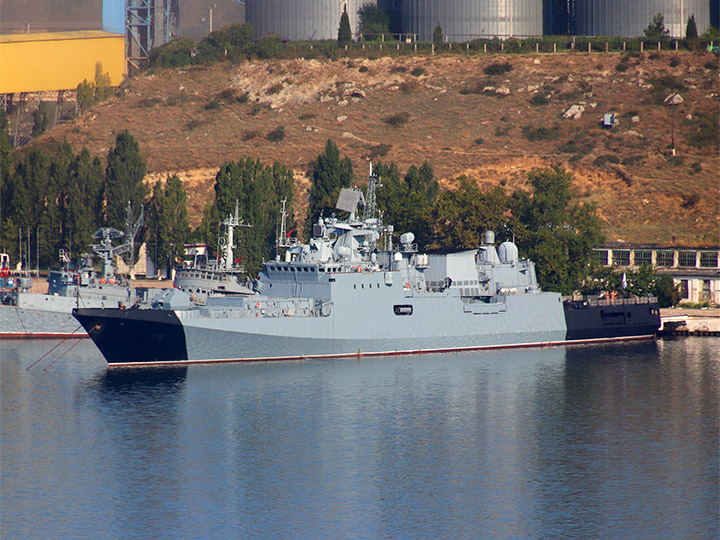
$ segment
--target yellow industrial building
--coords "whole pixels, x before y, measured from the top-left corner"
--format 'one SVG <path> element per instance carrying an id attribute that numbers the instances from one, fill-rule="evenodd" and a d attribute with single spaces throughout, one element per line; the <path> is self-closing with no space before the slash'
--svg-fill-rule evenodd
<path id="1" fill-rule="evenodd" d="M 92 82 L 95 77 L 95 67 L 97 62 L 101 62 L 103 72 L 109 73 L 112 86 L 119 86 L 125 75 L 125 35 L 99 31 L 84 31 L 49 33 L 0 35 L 0 94 L 69 90 L 74 89 L 85 79 Z"/>

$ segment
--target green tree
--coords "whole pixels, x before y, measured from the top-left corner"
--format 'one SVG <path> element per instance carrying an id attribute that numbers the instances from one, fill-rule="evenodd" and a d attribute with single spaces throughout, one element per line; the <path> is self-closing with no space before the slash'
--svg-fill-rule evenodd
<path id="1" fill-rule="evenodd" d="M 431 215 L 435 226 L 435 235 L 434 246 L 443 249 L 471 249 L 478 247 L 483 232 L 488 230 L 503 231 L 507 220 L 508 199 L 501 187 L 497 187 L 487 192 L 482 192 L 476 183 L 463 175 L 458 178 L 459 184 L 458 189 L 445 191 L 440 194 Z"/>
<path id="2" fill-rule="evenodd" d="M 45 133 L 47 129 L 48 125 L 48 119 L 49 115 L 48 106 L 45 102 L 41 102 L 39 106 L 32 112 L 33 121 L 32 136 L 37 137 Z"/>
<path id="3" fill-rule="evenodd" d="M 9 119 L 7 114 L 4 110 L 0 110 L 0 250 L 6 245 L 3 234 L 4 230 L 2 226 L 4 218 L 8 215 L 11 191 L 11 180 L 14 162 L 13 161 L 13 152 L 12 141 L 9 134 Z"/>
<path id="4" fill-rule="evenodd" d="M 102 63 L 98 61 L 95 66 L 95 77 L 94 81 L 95 87 L 95 102 L 101 102 L 108 98 L 112 93 L 111 78 L 109 72 L 103 72 Z"/>
<path id="5" fill-rule="evenodd" d="M 42 217 L 48 209 L 52 212 L 55 206 L 55 201 L 47 195 L 52 193 L 50 172 L 51 162 L 51 157 L 42 150 L 33 147 L 17 165 L 7 186 L 3 185 L 2 192 L 6 210 L 4 217 L 2 235 L 4 246 L 9 252 L 13 260 L 19 261 L 17 248 L 19 240 L 26 240 L 28 232 L 33 236 L 37 234 L 41 217 L 47 221 L 47 216 Z M 48 264 L 54 258 L 45 245 L 40 250 L 40 265 Z M 42 230 L 43 237 L 55 233 L 51 230 Z"/>
<path id="6" fill-rule="evenodd" d="M 645 36 L 649 39 L 657 40 L 661 40 L 665 39 L 669 37 L 669 30 L 666 29 L 664 23 L 664 17 L 662 13 L 658 13 L 654 15 L 652 20 L 649 26 L 644 30 Z"/>
<path id="7" fill-rule="evenodd" d="M 149 53 L 149 64 L 151 67 L 168 68 L 175 68 L 187 66 L 192 63 L 192 58 L 193 50 L 196 49 L 196 44 L 191 38 L 177 38 L 159 47 L 154 47 Z"/>
<path id="8" fill-rule="evenodd" d="M 667 275 L 663 275 L 661 276 L 657 276 L 653 285 L 652 294 L 658 298 L 659 306 L 662 308 L 671 307 L 677 305 L 681 298 L 680 293 L 671 276 Z"/>
<path id="9" fill-rule="evenodd" d="M 235 162 L 224 163 L 216 176 L 215 189 L 215 202 L 206 208 L 198 236 L 210 246 L 210 250 L 217 253 L 218 239 L 220 235 L 219 223 L 234 213 L 237 201 L 240 218 L 252 228 L 242 228 L 236 235 L 239 245 L 234 255 L 241 260 L 247 271 L 253 273 L 258 271 L 263 261 L 271 257 L 279 222 L 280 204 L 281 199 L 287 199 L 289 209 L 292 205 L 292 197 L 293 175 L 291 170 L 277 162 L 272 166 L 265 166 L 258 160 L 248 157 Z"/>
<path id="10" fill-rule="evenodd" d="M 92 158 L 87 148 L 83 148 L 79 154 L 75 156 L 69 168 L 69 180 L 60 195 L 60 204 L 63 233 L 61 247 L 71 251 L 73 255 L 82 254 L 93 241 L 92 236 L 102 223 L 104 171 L 100 158 Z"/>
<path id="11" fill-rule="evenodd" d="M 340 189 L 344 187 L 350 187 L 353 177 L 353 169 L 351 160 L 347 157 L 341 159 L 338 147 L 332 140 L 328 139 L 323 153 L 319 155 L 315 161 L 311 177 L 310 200 L 308 212 L 308 226 L 311 226 L 324 211 L 333 212 Z"/>
<path id="12" fill-rule="evenodd" d="M 694 41 L 698 39 L 698 33 L 694 15 L 691 15 L 688 20 L 686 28 L 685 38 L 690 41 Z"/>
<path id="13" fill-rule="evenodd" d="M 367 2 L 362 5 L 358 11 L 359 23 L 359 30 L 361 35 L 364 40 L 379 40 L 381 37 L 389 34 L 389 18 L 385 12 L 379 8 L 377 4 L 372 2 Z"/>
<path id="14" fill-rule="evenodd" d="M 184 244 L 188 241 L 190 233 L 187 212 L 187 196 L 181 181 L 177 176 L 173 175 L 167 179 L 164 185 L 159 181 L 155 183 L 148 206 L 146 231 L 152 245 L 151 251 L 156 260 L 154 261 L 159 267 L 172 268 L 175 259 L 184 253 Z"/>
<path id="15" fill-rule="evenodd" d="M 511 205 L 514 221 L 513 230 L 520 251 L 537 264 L 538 281 L 543 288 L 568 294 L 580 289 L 591 268 L 594 259 L 593 248 L 603 243 L 601 225 L 594 206 L 573 204 L 570 195 L 570 187 L 573 176 L 558 166 L 552 169 L 537 169 L 528 174 L 533 189 L 532 194 L 518 191 L 513 194 Z"/>
<path id="16" fill-rule="evenodd" d="M 95 104 L 95 90 L 94 83 L 88 82 L 85 78 L 81 83 L 78 84 L 77 91 L 77 103 L 80 114 L 84 114 L 90 108 Z"/>
<path id="17" fill-rule="evenodd" d="M 439 21 L 438 21 L 433 34 L 433 42 L 437 45 L 441 44 L 443 41 L 443 31 Z"/>
<path id="18" fill-rule="evenodd" d="M 105 225 L 124 231 L 126 227 L 127 206 L 129 202 L 135 215 L 139 215 L 140 209 L 145 202 L 148 192 L 148 187 L 144 184 L 145 164 L 141 156 L 138 143 L 128 130 L 124 130 L 116 136 L 116 145 L 110 149 L 108 153 L 104 187 L 105 213 Z M 135 240 L 135 253 L 123 255 L 123 259 L 126 263 L 131 260 L 137 260 L 137 253 L 143 240 L 143 234 L 141 230 L 139 235 Z"/>
<path id="19" fill-rule="evenodd" d="M 388 164 L 378 163 L 373 169 L 380 178 L 383 186 L 377 190 L 377 199 L 379 208 L 383 211 L 384 221 L 394 226 L 397 233 L 413 232 L 419 245 L 425 247 L 432 241 L 433 229 L 431 218 L 431 210 L 435 203 L 439 189 L 432 167 L 426 162 L 418 169 L 415 165 L 409 168 L 404 178 L 401 179 L 395 163 Z"/>
<path id="20" fill-rule="evenodd" d="M 710 25 L 706 30 L 700 38 L 704 41 L 711 41 L 720 40 L 720 28 Z"/>
<path id="21" fill-rule="evenodd" d="M 197 48 L 199 53 L 195 58 L 196 62 L 200 63 L 223 60 L 229 58 L 235 58 L 248 48 L 253 46 L 253 42 L 255 35 L 255 30 L 252 24 L 248 23 L 240 23 L 242 24 L 227 25 L 211 33 L 200 41 Z"/>
<path id="22" fill-rule="evenodd" d="M 350 24 L 349 17 L 347 13 L 347 6 L 345 5 L 341 16 L 340 25 L 338 31 L 338 39 L 337 37 L 338 44 L 342 46 L 348 44 L 352 41 L 352 32 Z"/>

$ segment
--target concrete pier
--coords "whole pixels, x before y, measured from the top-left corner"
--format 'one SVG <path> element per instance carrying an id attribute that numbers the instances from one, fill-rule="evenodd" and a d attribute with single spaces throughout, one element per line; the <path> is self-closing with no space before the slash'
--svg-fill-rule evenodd
<path id="1" fill-rule="evenodd" d="M 713 308 L 709 309 L 661 308 L 661 327 L 658 333 L 660 335 L 687 335 L 710 336 L 720 336 L 720 309 Z"/>

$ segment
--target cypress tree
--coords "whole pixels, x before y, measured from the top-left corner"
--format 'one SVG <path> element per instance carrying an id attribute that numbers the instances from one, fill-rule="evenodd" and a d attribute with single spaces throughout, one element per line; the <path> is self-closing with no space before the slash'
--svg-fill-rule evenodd
<path id="1" fill-rule="evenodd" d="M 443 31 L 439 21 L 438 21 L 433 34 L 433 42 L 437 45 L 441 44 L 443 40 Z"/>
<path id="2" fill-rule="evenodd" d="M 324 152 L 318 156 L 315 162 L 311 177 L 310 200 L 308 217 L 310 226 L 315 222 L 321 213 L 325 210 L 333 211 L 339 190 L 344 187 L 350 187 L 353 177 L 352 161 L 346 157 L 341 159 L 338 147 L 332 140 L 328 139 Z"/>
<path id="3" fill-rule="evenodd" d="M 338 44 L 342 46 L 347 44 L 352 41 L 352 33 L 350 25 L 349 17 L 347 13 L 347 6 L 345 6 L 341 17 L 340 24 L 338 32 Z"/>
<path id="4" fill-rule="evenodd" d="M 124 130 L 116 136 L 116 146 L 109 150 L 107 160 L 106 177 L 104 198 L 106 202 L 106 224 L 121 230 L 125 229 L 127 203 L 130 202 L 135 213 L 138 213 L 148 194 L 148 188 L 143 182 L 145 174 L 145 164 L 141 156 L 138 143 L 128 130 Z"/>
<path id="5" fill-rule="evenodd" d="M 695 20 L 693 15 L 691 15 L 688 20 L 686 30 L 686 40 L 690 41 L 693 40 L 693 41 L 698 39 L 698 34 Z"/>

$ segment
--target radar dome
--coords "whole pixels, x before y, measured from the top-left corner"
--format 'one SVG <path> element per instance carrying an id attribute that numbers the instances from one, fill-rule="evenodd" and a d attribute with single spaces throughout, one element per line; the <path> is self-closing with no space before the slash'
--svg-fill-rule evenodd
<path id="1" fill-rule="evenodd" d="M 486 245 L 490 245 L 494 244 L 495 240 L 495 233 L 492 231 L 486 231 L 484 234 L 484 244 Z"/>
<path id="2" fill-rule="evenodd" d="M 506 264 L 511 263 L 516 263 L 519 257 L 518 254 L 518 248 L 513 242 L 507 241 L 500 244 L 497 251 L 501 262 Z"/>

